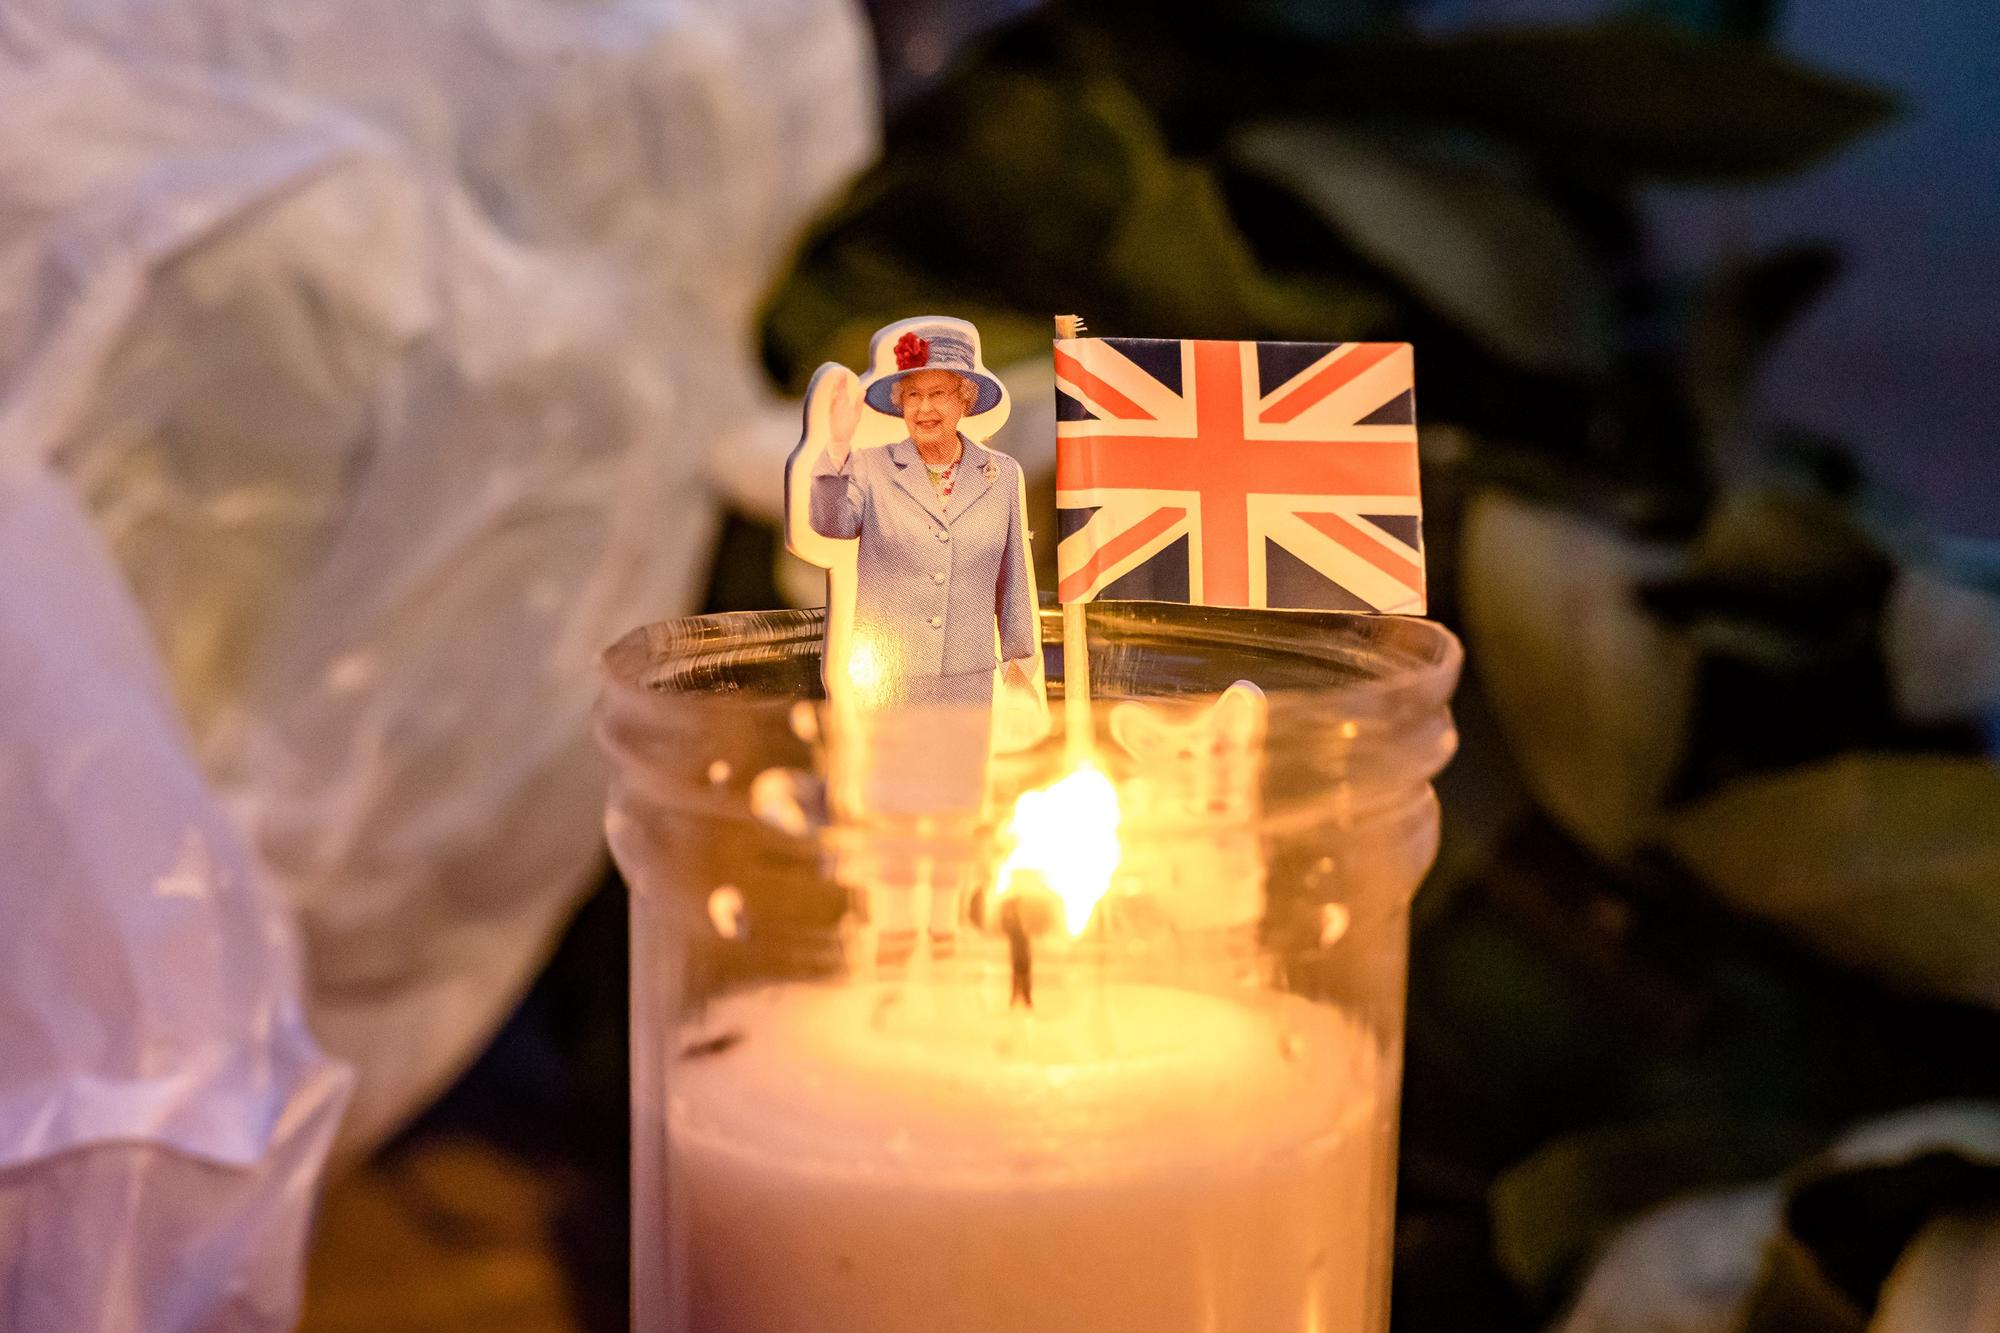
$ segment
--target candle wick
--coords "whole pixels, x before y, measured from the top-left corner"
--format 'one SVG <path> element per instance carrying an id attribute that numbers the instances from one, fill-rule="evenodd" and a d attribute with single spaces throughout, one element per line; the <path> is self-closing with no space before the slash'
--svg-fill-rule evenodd
<path id="1" fill-rule="evenodd" d="M 1032 953 L 1030 940 L 1020 909 L 1018 899 L 1009 899 L 1001 908 L 1000 923 L 1008 939 L 1012 979 L 1010 1007 L 1016 1004 L 1029 1008 L 1033 1008 L 1032 987 Z"/>

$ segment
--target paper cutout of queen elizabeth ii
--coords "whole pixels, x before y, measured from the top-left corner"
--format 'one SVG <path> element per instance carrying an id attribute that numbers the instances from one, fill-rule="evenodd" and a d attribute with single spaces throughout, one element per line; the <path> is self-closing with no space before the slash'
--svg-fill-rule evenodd
<path id="1" fill-rule="evenodd" d="M 805 436 L 789 467 L 787 536 L 795 553 L 830 570 L 827 681 L 830 694 L 849 689 L 858 705 L 993 705 L 995 680 L 1040 699 L 1039 636 L 1022 473 L 1015 459 L 982 444 L 1006 419 L 1010 406 L 1004 386 L 982 364 L 977 329 L 963 319 L 929 316 L 900 321 L 876 332 L 865 379 L 831 362 L 819 369 L 808 393 Z"/>

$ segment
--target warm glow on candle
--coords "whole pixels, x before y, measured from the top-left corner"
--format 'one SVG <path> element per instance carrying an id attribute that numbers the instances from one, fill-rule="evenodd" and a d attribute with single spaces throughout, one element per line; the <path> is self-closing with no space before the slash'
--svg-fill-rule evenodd
<path id="1" fill-rule="evenodd" d="M 877 636 L 863 632 L 855 635 L 847 655 L 846 672 L 857 702 L 868 707 L 879 705 L 887 696 L 890 680 L 896 669 L 896 664 L 890 660 L 891 650 Z"/>
<path id="2" fill-rule="evenodd" d="M 1122 854 L 1117 832 L 1120 814 L 1118 795 L 1107 775 L 1086 764 L 1046 788 L 1024 792 L 1018 799 L 1007 829 L 1015 844 L 1000 869 L 1001 895 L 1008 893 L 1017 875 L 1033 874 L 1062 901 L 1068 933 L 1079 934 L 1109 886 Z"/>

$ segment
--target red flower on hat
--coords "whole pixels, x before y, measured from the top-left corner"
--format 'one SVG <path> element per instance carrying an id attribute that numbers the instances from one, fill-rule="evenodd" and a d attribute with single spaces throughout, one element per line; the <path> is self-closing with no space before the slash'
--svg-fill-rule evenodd
<path id="1" fill-rule="evenodd" d="M 894 347 L 898 371 L 906 371 L 928 365 L 930 342 L 911 332 L 903 334 Z"/>

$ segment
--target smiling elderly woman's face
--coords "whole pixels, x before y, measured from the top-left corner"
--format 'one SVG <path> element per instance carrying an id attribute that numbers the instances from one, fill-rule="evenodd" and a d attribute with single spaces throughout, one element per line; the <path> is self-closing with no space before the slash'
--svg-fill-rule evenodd
<path id="1" fill-rule="evenodd" d="M 977 397 L 977 386 L 964 376 L 946 370 L 921 370 L 904 376 L 891 387 L 892 398 L 900 408 L 911 439 L 920 446 L 948 452 L 955 442 L 959 423 Z"/>

